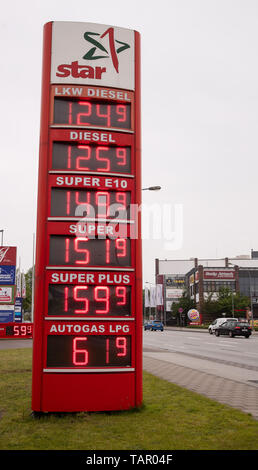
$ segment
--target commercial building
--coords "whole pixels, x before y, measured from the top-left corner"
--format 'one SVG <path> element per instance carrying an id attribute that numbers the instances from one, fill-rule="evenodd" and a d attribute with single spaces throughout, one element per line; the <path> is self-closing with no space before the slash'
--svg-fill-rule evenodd
<path id="1" fill-rule="evenodd" d="M 165 323 L 172 323 L 172 316 L 171 311 L 172 303 L 177 301 L 183 296 L 184 292 L 193 300 L 197 309 L 202 316 L 203 322 L 212 320 L 212 316 L 205 312 L 204 303 L 211 295 L 213 300 L 217 298 L 221 287 L 229 288 L 234 293 L 238 292 L 250 298 L 250 309 L 253 313 L 253 318 L 258 318 L 258 252 L 252 250 L 251 256 L 245 255 L 233 258 L 209 259 L 203 259 L 193 258 L 186 260 L 155 260 L 155 272 L 156 284 L 163 284 L 163 291 L 164 305 L 158 308 L 158 313 Z M 238 315 L 245 316 L 245 312 L 242 312 Z"/>

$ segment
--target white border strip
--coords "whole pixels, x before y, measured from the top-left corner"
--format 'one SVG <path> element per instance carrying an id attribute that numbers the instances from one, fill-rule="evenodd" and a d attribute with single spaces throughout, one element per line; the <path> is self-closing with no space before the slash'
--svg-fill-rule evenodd
<path id="1" fill-rule="evenodd" d="M 136 131 L 127 129 L 119 128 L 109 128 L 105 127 L 89 126 L 75 125 L 57 124 L 53 124 L 49 127 L 53 128 L 68 129 L 72 130 L 73 129 L 78 129 L 82 130 L 82 133 L 84 130 L 88 130 L 88 131 L 92 129 L 103 130 L 109 132 L 111 131 L 116 132 L 127 133 L 134 134 L 135 132 Z"/>
<path id="2" fill-rule="evenodd" d="M 99 223 L 106 222 L 115 224 L 120 223 L 130 224 L 134 224 L 135 222 L 134 220 L 116 219 L 111 219 L 97 218 L 99 219 L 93 218 L 84 218 L 86 219 L 79 217 L 48 217 L 47 221 L 77 221 L 83 223 L 94 222 Z"/>
<path id="3" fill-rule="evenodd" d="M 114 173 L 102 172 L 91 171 L 87 171 L 87 174 L 90 174 L 104 176 L 115 176 L 127 178 L 135 178 L 135 176 L 131 174 Z M 65 170 L 59 169 L 61 170 L 51 170 L 50 169 L 49 174 L 83 174 L 85 177 L 85 171 L 73 170 L 74 171 Z"/>
<path id="4" fill-rule="evenodd" d="M 76 321 L 80 320 L 85 321 L 89 320 L 98 321 L 126 321 L 124 322 L 130 321 L 134 321 L 135 319 L 135 317 L 109 317 L 111 318 L 103 317 L 98 317 L 100 318 L 92 317 L 66 317 L 60 316 L 58 317 L 44 317 L 44 320 L 52 321 L 56 321 L 60 320 L 65 321 Z"/>
<path id="5" fill-rule="evenodd" d="M 49 270 L 73 270 L 78 271 L 76 270 L 89 271 L 115 271 L 119 272 L 128 271 L 135 271 L 135 269 L 133 268 L 115 268 L 107 267 L 109 268 L 101 267 L 93 267 L 95 266 L 89 267 L 85 267 L 65 266 L 46 266 L 46 269 Z"/>
<path id="6" fill-rule="evenodd" d="M 131 372 L 135 371 L 135 368 L 131 368 L 127 367 L 129 368 L 120 368 L 100 369 L 101 368 L 92 369 L 47 369 L 49 368 L 43 369 L 43 372 L 48 373 L 94 373 L 99 372 L 103 373 L 118 372 Z"/>

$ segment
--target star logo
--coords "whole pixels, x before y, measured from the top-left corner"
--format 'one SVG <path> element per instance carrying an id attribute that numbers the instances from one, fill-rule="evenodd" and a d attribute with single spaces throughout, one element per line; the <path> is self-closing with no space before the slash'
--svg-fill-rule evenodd
<path id="1" fill-rule="evenodd" d="M 96 60 L 111 57 L 112 62 L 115 69 L 118 74 L 119 72 L 119 67 L 118 54 L 127 49 L 130 48 L 130 45 L 124 42 L 115 39 L 114 34 L 114 28 L 109 28 L 102 34 L 91 32 L 84 32 L 84 39 L 88 42 L 94 46 L 83 56 L 83 59 L 88 60 Z M 106 36 L 108 36 L 109 46 L 109 52 L 98 39 L 102 39 Z"/>

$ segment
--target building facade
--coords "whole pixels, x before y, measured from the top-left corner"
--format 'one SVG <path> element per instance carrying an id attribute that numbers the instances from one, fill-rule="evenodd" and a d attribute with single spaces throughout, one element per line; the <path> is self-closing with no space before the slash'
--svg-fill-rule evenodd
<path id="1" fill-rule="evenodd" d="M 211 321 L 214 317 L 205 310 L 205 301 L 209 299 L 217 300 L 221 288 L 226 287 L 232 292 L 232 296 L 237 293 L 247 296 L 250 300 L 250 304 L 249 308 L 252 313 L 254 318 L 258 318 L 258 252 L 252 251 L 251 256 L 245 256 L 233 258 L 211 259 L 204 259 L 192 258 L 189 260 L 155 260 L 155 267 L 156 283 L 163 284 L 163 291 L 164 305 L 159 308 L 158 312 L 161 319 L 166 323 L 173 323 L 171 309 L 173 302 L 177 302 L 185 293 L 191 298 L 202 317 L 203 322 Z M 234 298 L 232 297 L 232 313 L 234 311 Z M 245 312 L 239 312 L 239 316 L 245 316 Z"/>

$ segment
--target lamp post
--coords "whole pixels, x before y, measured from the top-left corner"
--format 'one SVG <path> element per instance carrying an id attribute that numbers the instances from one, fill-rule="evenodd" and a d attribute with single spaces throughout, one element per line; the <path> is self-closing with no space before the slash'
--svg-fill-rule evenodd
<path id="1" fill-rule="evenodd" d="M 250 299 L 251 317 L 251 327 L 253 330 L 253 305 L 252 296 L 251 279 L 251 275 L 249 269 L 250 268 L 246 268 L 247 274 L 248 272 L 249 280 L 249 293 Z M 239 268 L 239 265 L 228 262 L 229 265 L 236 266 Z M 232 295 L 233 297 L 233 293 L 232 291 Z M 233 301 L 232 299 L 232 303 L 233 305 Z"/>
<path id="2" fill-rule="evenodd" d="M 151 191 L 157 191 L 161 189 L 161 186 L 149 186 L 151 187 L 142 188 L 142 191 L 148 190 Z M 144 304 L 144 316 L 146 316 L 146 310 L 145 301 Z M 151 306 L 149 306 L 149 317 L 151 313 Z M 145 284 L 150 284 L 150 285 L 153 283 L 147 282 L 149 281 L 145 281 Z M 156 306 L 155 308 L 155 318 L 156 316 Z"/>
<path id="3" fill-rule="evenodd" d="M 142 187 L 142 191 L 148 190 L 151 191 L 157 191 L 161 189 L 161 187 L 159 186 L 149 186 L 151 187 L 143 188 Z"/>
<path id="4" fill-rule="evenodd" d="M 151 309 L 150 296 L 149 298 L 149 318 L 151 314 Z M 146 306 L 144 301 L 144 305 L 145 309 L 144 307 L 144 313 L 146 317 Z M 145 285 L 147 284 L 151 284 L 150 285 L 152 284 L 148 281 L 145 281 Z"/>

